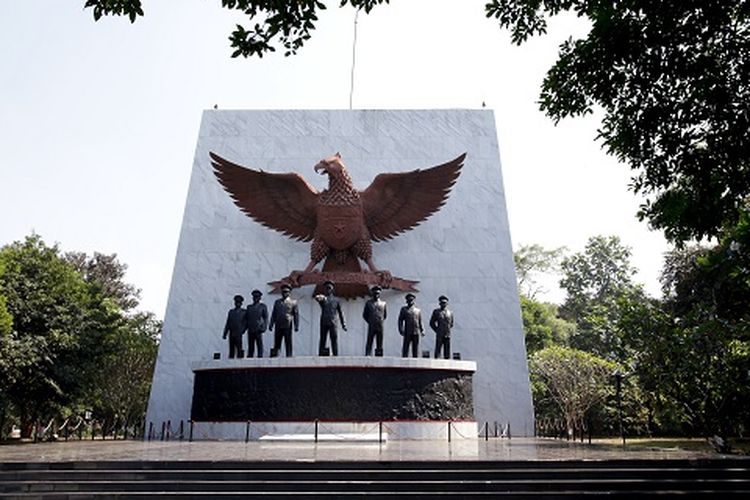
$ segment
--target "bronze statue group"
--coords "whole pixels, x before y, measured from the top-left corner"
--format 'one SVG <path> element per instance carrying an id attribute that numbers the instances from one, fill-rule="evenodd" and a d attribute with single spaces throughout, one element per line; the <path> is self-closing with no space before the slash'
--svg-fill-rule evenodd
<path id="1" fill-rule="evenodd" d="M 285 283 L 281 288 L 281 297 L 275 301 L 270 317 L 266 305 L 261 302 L 262 291 L 252 290 L 253 303 L 243 309 L 244 297 L 235 294 L 234 301 L 235 307 L 229 310 L 223 334 L 224 339 L 229 339 L 229 358 L 244 357 L 243 338 L 246 331 L 248 338 L 247 357 L 254 357 L 256 350 L 258 357 L 263 357 L 263 344 L 262 335 L 267 329 L 274 332 L 274 346 L 271 352 L 272 357 L 279 354 L 283 342 L 287 358 L 292 356 L 292 330 L 299 331 L 299 315 L 297 301 L 291 297 L 291 287 Z M 319 350 L 319 356 L 338 355 L 338 328 L 347 329 L 340 302 L 334 294 L 334 282 L 326 281 L 323 286 L 323 294 L 313 296 L 321 308 Z M 387 317 L 386 303 L 381 297 L 381 286 L 373 286 L 370 291 L 371 297 L 365 304 L 362 317 L 367 324 L 367 335 L 365 349 L 365 356 L 372 356 L 373 340 L 375 343 L 375 356 L 383 356 L 383 345 L 384 323 Z M 419 342 L 424 333 L 420 309 L 415 304 L 416 297 L 412 292 L 405 295 L 406 305 L 401 308 L 398 319 L 398 330 L 402 338 L 402 357 L 417 357 L 419 352 Z M 448 360 L 451 355 L 450 341 L 454 318 L 452 311 L 448 307 L 449 298 L 442 294 L 438 299 L 439 307 L 432 312 L 429 324 L 436 335 L 434 354 L 435 358 L 443 357 Z M 326 347 L 330 339 L 330 349 Z"/>

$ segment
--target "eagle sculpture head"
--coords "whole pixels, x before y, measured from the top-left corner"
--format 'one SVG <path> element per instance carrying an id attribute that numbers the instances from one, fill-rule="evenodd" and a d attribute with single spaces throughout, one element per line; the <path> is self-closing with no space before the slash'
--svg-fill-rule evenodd
<path id="1" fill-rule="evenodd" d="M 344 172 L 346 172 L 346 168 L 341 160 L 341 156 L 338 152 L 334 155 L 320 160 L 314 167 L 314 171 L 322 175 L 326 174 L 330 177 L 338 177 Z"/>

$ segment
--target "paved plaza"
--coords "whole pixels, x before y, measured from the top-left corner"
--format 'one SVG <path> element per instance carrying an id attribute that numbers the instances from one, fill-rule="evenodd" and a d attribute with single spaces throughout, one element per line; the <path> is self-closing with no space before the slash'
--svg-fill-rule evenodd
<path id="1" fill-rule="evenodd" d="M 452 461 L 601 460 L 721 458 L 719 454 L 672 449 L 652 449 L 629 445 L 625 447 L 599 444 L 587 444 L 549 439 L 518 438 L 506 439 L 491 438 L 486 440 L 437 441 L 393 441 L 386 443 L 326 443 L 284 442 L 262 443 L 258 442 L 180 441 L 165 442 L 157 441 L 81 441 L 0 445 L 0 462 L 129 461 L 375 461 Z"/>

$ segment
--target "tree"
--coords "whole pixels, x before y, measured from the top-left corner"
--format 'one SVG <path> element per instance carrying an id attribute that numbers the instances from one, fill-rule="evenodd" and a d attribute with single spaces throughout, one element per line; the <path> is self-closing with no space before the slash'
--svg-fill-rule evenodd
<path id="1" fill-rule="evenodd" d="M 116 309 L 108 305 L 101 294 L 87 284 L 71 265 L 62 258 L 57 246 L 49 247 L 35 234 L 20 242 L 16 242 L 0 249 L 0 267 L 4 268 L 0 281 L 0 288 L 7 301 L 7 310 L 12 319 L 12 331 L 3 340 L 3 359 L 8 359 L 3 368 L 6 378 L 4 393 L 17 412 L 23 424 L 22 428 L 28 436 L 30 423 L 74 403 L 86 392 L 99 361 L 106 351 L 107 338 L 113 334 L 120 318 Z"/>
<path id="2" fill-rule="evenodd" d="M 549 250 L 537 244 L 523 245 L 514 253 L 514 261 L 519 292 L 523 295 L 531 299 L 535 299 L 538 293 L 544 291 L 542 287 L 538 284 L 538 275 L 547 273 L 553 274 L 558 271 L 560 262 L 565 252 L 565 248 L 561 247 Z"/>
<path id="3" fill-rule="evenodd" d="M 563 276 L 559 285 L 568 293 L 563 307 L 565 314 L 573 319 L 580 319 L 592 303 L 604 303 L 608 299 L 617 296 L 633 287 L 632 277 L 636 272 L 630 263 L 631 249 L 622 245 L 618 236 L 594 236 L 589 239 L 583 251 L 570 256 L 564 259 L 561 265 Z"/>
<path id="4" fill-rule="evenodd" d="M 750 115 L 747 104 L 750 100 L 750 66 L 747 56 L 750 51 L 750 7 L 745 0 L 657 2 L 646 0 L 596 2 L 589 0 L 493 0 L 486 5 L 487 15 L 498 19 L 502 27 L 510 28 L 513 42 L 519 44 L 546 31 L 546 16 L 570 10 L 592 22 L 587 38 L 567 41 L 560 47 L 559 58 L 544 79 L 540 99 L 541 109 L 557 122 L 566 117 L 587 114 L 599 107 L 605 115 L 598 135 L 608 152 L 629 165 L 635 172 L 631 188 L 647 197 L 638 214 L 655 228 L 664 230 L 666 237 L 675 242 L 717 235 L 724 223 L 736 221 L 744 198 L 750 195 L 750 139 L 746 131 L 750 128 Z"/>
<path id="5" fill-rule="evenodd" d="M 95 376 L 95 383 L 90 395 L 95 413 L 106 421 L 126 425 L 142 422 L 145 415 L 157 353 L 162 324 L 150 313 L 138 313 L 129 318 L 120 328 L 117 335 L 110 339 L 111 343 L 110 353 L 102 360 L 100 369 Z"/>
<path id="6" fill-rule="evenodd" d="M 718 434 L 725 438 L 739 432 L 750 423 L 750 390 L 747 383 L 750 366 L 750 235 L 750 205 L 741 210 L 738 223 L 723 228 L 718 244 L 711 248 L 692 247 L 674 251 L 667 255 L 662 279 L 665 295 L 664 309 L 671 316 L 673 326 L 655 339 L 653 351 L 658 358 L 653 361 L 665 368 L 662 377 L 670 383 L 667 388 L 672 398 L 680 404 L 694 430 L 707 434 Z"/>
<path id="7" fill-rule="evenodd" d="M 612 391 L 611 376 L 618 367 L 615 363 L 599 358 L 589 353 L 574 349 L 557 346 L 553 346 L 535 353 L 530 360 L 530 369 L 535 388 L 545 390 L 558 407 L 565 420 L 568 433 L 572 434 L 574 429 L 585 427 L 586 414 L 594 405 L 604 400 Z M 538 391 L 535 395 L 535 404 L 540 394 Z"/>
<path id="8" fill-rule="evenodd" d="M 622 245 L 619 238 L 615 236 L 596 236 L 589 239 L 583 252 L 574 254 L 563 260 L 561 265 L 563 276 L 559 285 L 568 293 L 560 311 L 562 317 L 576 323 L 576 330 L 570 339 L 571 346 L 620 363 L 626 363 L 629 356 L 623 337 L 626 333 L 619 324 L 623 309 L 629 307 L 631 302 L 645 301 L 646 297 L 641 287 L 633 283 L 632 278 L 636 270 L 630 265 L 630 249 Z"/>
<path id="9" fill-rule="evenodd" d="M 557 311 L 558 307 L 554 304 L 539 302 L 521 295 L 520 297 L 522 317 L 525 336 L 526 347 L 528 355 L 555 345 L 567 345 L 569 337 L 575 332 L 575 324 L 558 317 Z"/>
<path id="10" fill-rule="evenodd" d="M 127 265 L 118 261 L 116 254 L 106 255 L 95 251 L 92 257 L 82 252 L 69 252 L 64 255 L 65 260 L 72 264 L 75 269 L 79 272 L 86 282 L 98 288 L 104 296 L 114 301 L 121 310 L 130 311 L 138 305 L 141 291 L 131 284 L 124 281 Z"/>

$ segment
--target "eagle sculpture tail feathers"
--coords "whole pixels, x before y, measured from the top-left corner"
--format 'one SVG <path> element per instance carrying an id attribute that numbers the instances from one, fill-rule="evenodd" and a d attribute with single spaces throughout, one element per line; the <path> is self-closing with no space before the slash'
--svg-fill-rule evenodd
<path id="1" fill-rule="evenodd" d="M 360 273 L 362 269 L 358 258 L 347 251 L 345 258 L 341 260 L 341 256 L 335 253 L 331 253 L 326 259 L 322 268 L 322 272 L 345 272 Z M 367 296 L 370 290 L 366 284 L 343 283 L 336 283 L 336 295 L 343 298 L 350 298 Z M 324 293 L 322 285 L 317 285 L 313 294 L 320 294 Z"/>

